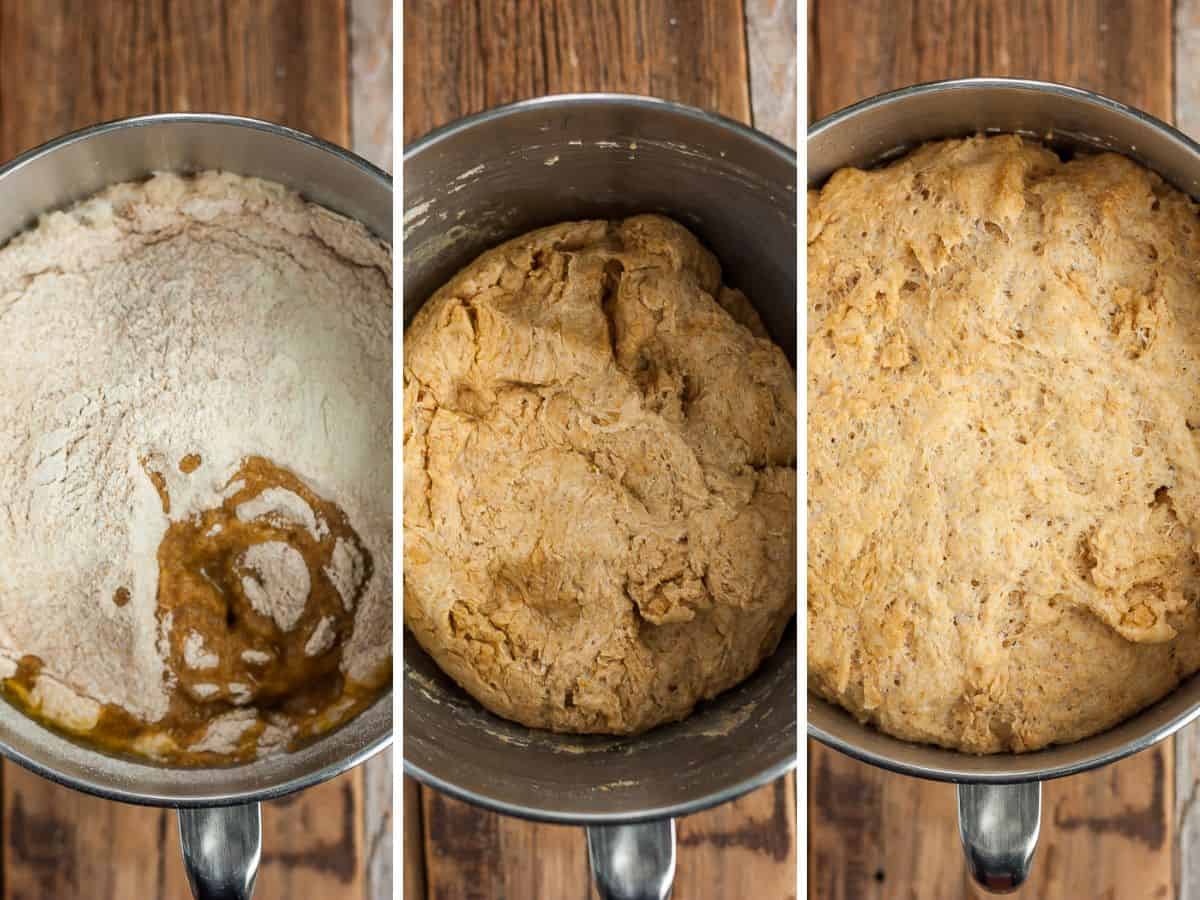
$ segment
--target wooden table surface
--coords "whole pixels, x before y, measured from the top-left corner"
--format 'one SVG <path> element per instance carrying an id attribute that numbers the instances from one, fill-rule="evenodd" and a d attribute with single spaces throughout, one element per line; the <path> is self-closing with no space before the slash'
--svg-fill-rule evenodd
<path id="1" fill-rule="evenodd" d="M 612 90 L 651 94 L 712 109 L 756 125 L 795 147 L 796 11 L 794 0 L 609 0 L 480 0 L 470 3 L 412 0 L 404 4 L 404 138 L 407 142 L 452 119 L 509 101 L 553 92 Z M 404 894 L 407 900 L 584 900 L 593 896 L 583 834 L 578 828 L 533 824 L 479 810 L 404 780 Z M 796 784 L 792 775 L 734 802 L 681 820 L 675 900 L 785 900 L 796 897 Z"/>
<path id="2" fill-rule="evenodd" d="M 815 118 L 883 90 L 932 79 L 973 75 L 1011 75 L 1061 81 L 1098 91 L 1169 120 L 1200 138 L 1200 0 L 938 0 L 809 0 L 809 112 Z M 1200 898 L 1200 816 L 1195 802 L 1200 786 L 1200 730 L 1193 725 L 1172 741 L 1096 772 L 1045 784 L 1041 838 L 1030 881 L 1013 897 L 1047 900 L 1095 898 Z M 928 900 L 986 896 L 972 886 L 960 855 L 953 787 L 883 773 L 809 742 L 808 858 L 809 896 L 823 900 Z"/>
<path id="3" fill-rule="evenodd" d="M 288 124 L 357 150 L 383 166 L 391 165 L 391 8 L 386 0 L 1 0 L 0 5 L 0 161 L 76 127 L 132 114 L 185 110 L 247 114 Z M 0 768 L 0 894 L 12 900 L 146 900 L 189 897 L 173 812 L 111 803 L 61 788 L 5 761 Z M 318 788 L 264 806 L 264 852 L 256 899 L 315 898 L 322 900 L 379 900 L 392 897 L 391 758 L 378 759 Z"/>

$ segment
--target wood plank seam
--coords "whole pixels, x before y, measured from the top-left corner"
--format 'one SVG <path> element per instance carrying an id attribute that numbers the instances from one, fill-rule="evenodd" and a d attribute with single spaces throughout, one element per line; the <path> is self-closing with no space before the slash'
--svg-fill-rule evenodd
<path id="1" fill-rule="evenodd" d="M 373 871 L 373 863 L 384 852 L 391 856 L 392 840 L 391 828 L 393 815 L 391 806 L 384 808 L 373 823 L 368 817 L 364 821 L 364 826 L 368 839 L 368 848 L 365 859 L 368 872 Z M 391 894 L 391 884 L 368 884 L 369 900 L 379 900 Z M 364 804 L 364 815 L 371 808 Z"/>
<path id="2" fill-rule="evenodd" d="M 743 69 L 741 80 L 745 87 L 745 98 L 744 105 L 749 114 L 747 124 L 757 128 L 756 112 L 754 108 L 752 83 L 753 75 L 751 56 L 750 34 L 752 25 L 751 20 L 751 11 L 746 0 L 742 1 L 741 30 L 741 44 Z"/>
<path id="3" fill-rule="evenodd" d="M 424 801 L 423 794 L 427 790 L 423 785 L 413 783 L 416 794 L 416 802 L 408 813 L 414 821 L 413 829 L 420 837 L 423 853 L 417 856 L 414 862 L 418 868 L 416 875 L 423 890 L 423 896 L 428 897 L 428 888 L 429 882 L 427 877 L 428 867 L 427 855 L 429 850 L 426 840 L 426 831 L 424 818 Z"/>

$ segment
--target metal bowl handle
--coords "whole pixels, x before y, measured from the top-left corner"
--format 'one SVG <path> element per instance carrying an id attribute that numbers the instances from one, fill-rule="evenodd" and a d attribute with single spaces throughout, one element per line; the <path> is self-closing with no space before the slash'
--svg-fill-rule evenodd
<path id="1" fill-rule="evenodd" d="M 181 845 L 189 881 L 195 900 L 249 900 L 252 896 L 261 855 L 261 816 L 259 802 L 239 805 L 209 808 L 181 808 L 178 812 Z"/>
<path id="2" fill-rule="evenodd" d="M 1040 830 L 1041 782 L 1014 784 L 961 784 L 957 786 L 959 830 L 968 865 L 976 882 L 986 890 L 997 893 L 1006 893 L 1016 890 L 1028 877 Z"/>
<path id="3" fill-rule="evenodd" d="M 633 825 L 590 826 L 586 829 L 590 865 L 601 900 L 668 900 L 671 894 L 676 862 L 675 819 L 664 819 Z"/>

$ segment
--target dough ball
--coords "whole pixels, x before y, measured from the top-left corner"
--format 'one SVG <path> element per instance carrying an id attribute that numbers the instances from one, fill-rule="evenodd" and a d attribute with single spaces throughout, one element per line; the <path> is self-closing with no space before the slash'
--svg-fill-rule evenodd
<path id="1" fill-rule="evenodd" d="M 535 231 L 482 255 L 428 300 L 406 332 L 404 378 L 405 622 L 421 644 L 448 674 L 493 712 L 530 726 L 566 732 L 629 734 L 687 716 L 696 703 L 740 683 L 774 650 L 795 607 L 796 401 L 794 374 L 782 351 L 770 342 L 746 298 L 721 284 L 719 264 L 684 227 L 659 216 L 638 216 L 621 222 L 577 221 Z"/>

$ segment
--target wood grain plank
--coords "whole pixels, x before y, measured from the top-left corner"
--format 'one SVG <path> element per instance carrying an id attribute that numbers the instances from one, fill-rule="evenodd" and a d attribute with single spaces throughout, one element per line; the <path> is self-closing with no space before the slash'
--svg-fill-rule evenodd
<path id="1" fill-rule="evenodd" d="M 1184 898 L 1200 897 L 1200 811 L 1197 807 L 1197 798 L 1200 794 L 1200 727 L 1193 725 L 1182 730 L 1175 738 L 1176 767 L 1175 788 L 1176 812 L 1175 823 L 1175 866 L 1178 896 Z M 1175 12 L 1175 118 L 1177 127 L 1195 139 L 1200 139 L 1200 0 L 1177 0 Z"/>
<path id="2" fill-rule="evenodd" d="M 179 847 L 177 817 L 173 811 L 118 804 L 59 787 L 7 763 L 4 768 L 5 897 L 12 899 L 80 897 L 120 900 L 131 897 L 166 898 L 190 896 Z M 358 899 L 365 896 L 361 780 L 353 772 L 297 796 L 263 805 L 264 852 L 256 893 L 258 900 L 280 900 L 300 896 Z"/>
<path id="3" fill-rule="evenodd" d="M 751 101 L 754 126 L 791 147 L 796 145 L 798 72 L 797 67 L 797 12 L 795 0 L 747 0 L 745 8 Z"/>
<path id="4" fill-rule="evenodd" d="M 394 833 L 393 751 L 389 749 L 370 760 L 362 767 L 364 844 L 365 900 L 390 900 L 394 893 L 393 853 Z"/>
<path id="5" fill-rule="evenodd" d="M 350 44 L 350 109 L 352 149 L 384 170 L 391 171 L 393 158 L 393 59 L 392 49 L 393 29 L 391 0 L 351 0 L 349 40 Z"/>
<path id="6" fill-rule="evenodd" d="M 797 894 L 796 871 L 796 842 L 797 782 L 793 773 L 773 783 L 705 813 L 680 819 L 678 823 L 679 852 L 676 881 L 676 896 L 681 900 L 712 898 L 795 898 Z"/>
<path id="7" fill-rule="evenodd" d="M 319 786 L 263 806 L 263 851 L 256 900 L 316 897 L 340 900 L 360 900 L 366 893 L 363 781 L 360 768 Z"/>
<path id="8" fill-rule="evenodd" d="M 403 883 L 403 896 L 409 900 L 423 900 L 427 897 L 425 869 L 425 835 L 422 794 L 424 790 L 418 782 L 407 776 L 403 777 L 403 856 L 402 861 Z"/>
<path id="9" fill-rule="evenodd" d="M 954 787 L 891 774 L 865 765 L 811 742 L 809 749 L 809 897 L 826 900 L 883 900 L 897 897 L 916 900 L 957 900 L 966 896 L 982 900 L 987 896 L 973 887 L 960 853 Z M 1174 815 L 1172 755 L 1167 744 L 1091 774 L 1047 783 L 1043 790 L 1043 827 L 1030 881 L 1012 897 L 1057 900 L 1078 897 L 1082 885 L 1088 886 L 1087 896 L 1101 898 L 1164 898 L 1174 896 L 1172 824 Z"/>
<path id="10" fill-rule="evenodd" d="M 345 146 L 349 139 L 349 121 L 347 8 L 345 0 L 169 0 L 162 7 L 162 52 L 158 68 L 162 81 L 155 100 L 164 110 L 214 110 L 255 116 L 309 131 Z"/>
<path id="11" fill-rule="evenodd" d="M 1060 81 L 1101 92 L 1165 118 L 1172 113 L 1171 40 L 1172 31 L 1171 0 L 866 0 L 850 4 L 829 0 L 815 0 L 811 8 L 809 28 L 809 107 L 816 118 L 883 90 L 934 79 L 972 75 L 1011 75 Z"/>
<path id="12" fill-rule="evenodd" d="M 965 0 L 868 0 L 855 4 L 812 0 L 809 24 L 809 109 L 815 119 L 866 96 L 919 81 L 978 74 L 1027 76 L 1070 83 L 1096 90 L 1166 118 L 1172 114 L 1171 0 L 1033 0 L 969 2 Z M 956 898 L 975 895 L 960 855 L 952 788 L 888 774 L 809 743 L 809 848 L 810 896 L 823 898 Z M 1107 769 L 1045 785 L 1042 831 L 1033 877 L 1017 897 L 1064 898 L 1085 895 L 1100 897 L 1169 897 L 1176 886 L 1172 867 L 1174 747 L 1168 742 Z"/>
<path id="13" fill-rule="evenodd" d="M 889 774 L 856 762 L 810 741 L 808 749 L 808 897 L 824 900 L 880 900 L 896 896 L 936 900 L 962 897 L 965 888 L 964 869 L 958 849 L 953 788 Z"/>
<path id="14" fill-rule="evenodd" d="M 162 80 L 155 46 L 161 29 L 159 11 L 149 3 L 128 4 L 105 3 L 81 10 L 69 0 L 18 0 L 0 5 L 0 145 L 0 158 L 4 159 L 76 127 L 130 113 L 150 111 L 158 104 L 156 93 Z M 129 73 L 124 77 L 108 78 L 109 73 Z"/>
<path id="15" fill-rule="evenodd" d="M 756 4 L 753 12 L 737 0 L 634 0 L 555 2 L 551 0 L 489 0 L 457 4 L 415 0 L 404 7 L 404 139 L 408 141 L 458 117 L 507 102 L 552 92 L 605 90 L 652 94 L 711 109 L 749 122 L 751 113 L 745 21 L 753 13 L 758 32 L 749 54 L 760 53 L 760 96 L 766 96 L 778 71 L 787 67 L 788 42 L 769 29 L 784 29 L 791 8 L 790 66 L 795 74 L 794 0 Z M 414 817 L 406 795 L 406 889 L 435 900 L 482 897 L 513 900 L 592 897 L 584 838 L 581 830 L 523 822 L 478 810 L 427 789 L 420 789 L 424 884 L 409 888 L 408 868 L 417 862 L 408 828 Z M 676 895 L 679 900 L 750 896 L 785 900 L 796 895 L 795 867 L 796 795 L 793 776 L 732 803 L 681 821 Z M 788 123 L 785 100 L 754 107 L 755 122 L 794 143 L 795 115 Z"/>
<path id="16" fill-rule="evenodd" d="M 483 900 L 490 895 L 499 900 L 506 900 L 507 892 L 504 887 L 513 870 L 533 868 L 527 865 L 503 864 L 501 831 L 507 823 L 503 817 L 482 811 L 452 799 L 436 790 L 422 789 L 421 796 L 425 843 L 425 873 L 428 897 L 432 900 Z M 524 829 L 533 830 L 540 826 L 528 825 Z M 580 887 L 576 877 L 574 887 Z"/>
<path id="17" fill-rule="evenodd" d="M 1200 0 L 1177 0 L 1176 4 L 1174 29 L 1175 41 L 1175 117 L 1177 127 L 1194 138 L 1200 139 Z"/>
<path id="18" fill-rule="evenodd" d="M 172 811 L 131 807 L 91 797 L 49 783 L 7 762 L 3 768 L 4 896 L 10 900 L 35 900 L 77 897 L 114 898 L 144 897 L 149 898 L 188 897 L 189 891 L 179 851 L 176 817 Z"/>
<path id="19" fill-rule="evenodd" d="M 598 900 L 589 876 L 586 846 L 581 829 L 527 822 L 483 812 L 433 790 L 421 789 L 421 815 L 426 838 L 422 873 L 428 884 L 428 893 L 411 894 L 436 900 L 517 900 L 524 898 L 561 898 L 565 900 Z M 796 897 L 796 781 L 792 775 L 711 811 L 678 820 L 678 860 L 675 895 L 679 898 L 737 897 L 763 896 L 785 900 Z M 425 886 L 406 883 L 405 897 Z M 418 856 L 405 852 L 406 866 Z"/>
<path id="20" fill-rule="evenodd" d="M 104 0 L 83 4 L 69 0 L 6 0 L 0 9 L 0 159 L 14 154 L 73 128 L 126 115 L 159 111 L 210 111 L 252 115 L 311 131 L 345 145 L 349 139 L 348 50 L 345 0 L 135 0 Z"/>
<path id="21" fill-rule="evenodd" d="M 346 0 L 148 0 L 81 3 L 64 0 L 6 0 L 0 7 L 0 158 L 6 158 L 68 130 L 94 122 L 145 112 L 195 110 L 239 113 L 283 122 L 345 145 L 350 140 L 349 49 Z M 3 768 L 3 856 L 7 897 L 42 898 L 72 897 L 107 898 L 189 896 L 179 855 L 177 826 L 172 812 L 116 804 L 78 795 L 7 763 Z M 364 776 L 361 768 L 331 783 L 264 809 L 265 852 L 257 897 L 312 896 L 360 900 L 365 893 Z"/>
<path id="22" fill-rule="evenodd" d="M 520 900 L 542 898 L 560 900 L 588 900 L 590 892 L 586 849 L 581 829 L 565 826 L 545 825 L 487 813 L 434 790 L 421 789 L 425 835 L 425 872 L 428 900 Z"/>
<path id="23" fill-rule="evenodd" d="M 1200 896 L 1200 813 L 1197 809 L 1197 799 L 1200 795 L 1200 734 L 1196 725 L 1190 725 L 1175 736 L 1175 807 L 1173 853 L 1178 896 L 1185 899 Z"/>
<path id="24" fill-rule="evenodd" d="M 750 111 L 742 0 L 617 0 L 602 3 L 591 0 L 482 0 L 447 5 L 438 0 L 412 0 L 404 5 L 404 141 L 412 141 L 438 125 L 501 104 L 544 94 L 577 91 L 619 91 L 657 95 L 706 108 L 748 121 Z"/>

